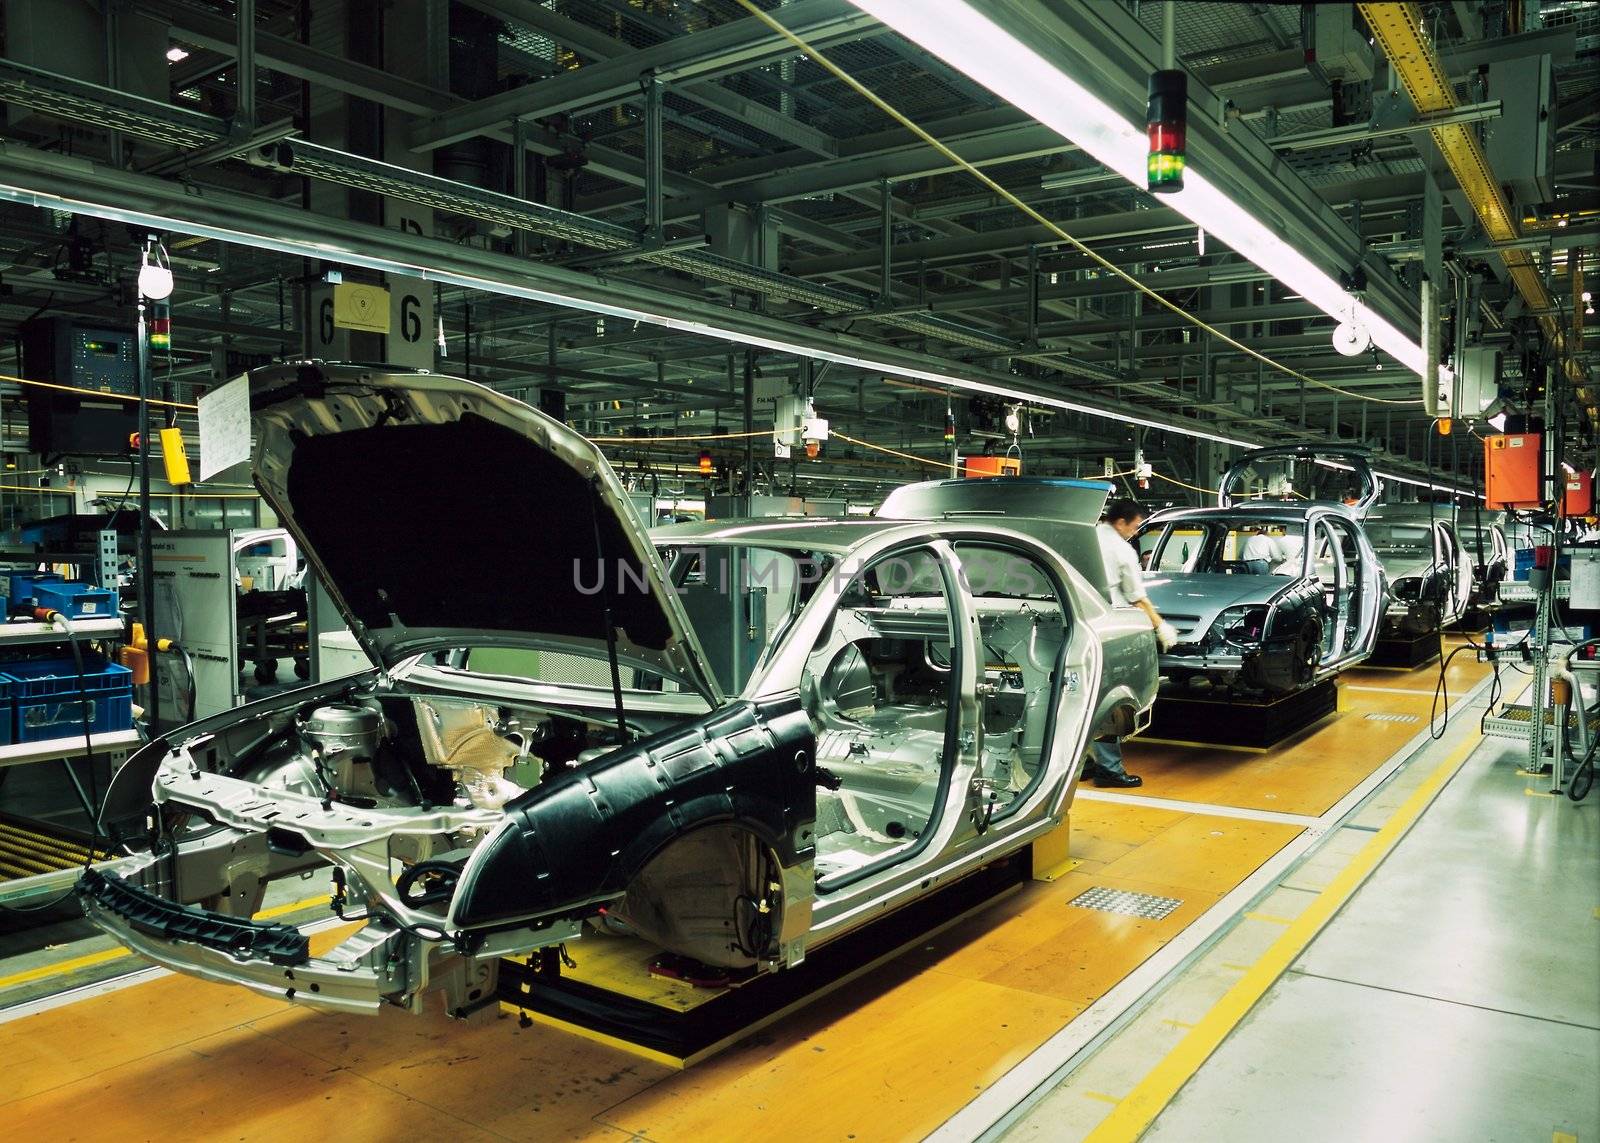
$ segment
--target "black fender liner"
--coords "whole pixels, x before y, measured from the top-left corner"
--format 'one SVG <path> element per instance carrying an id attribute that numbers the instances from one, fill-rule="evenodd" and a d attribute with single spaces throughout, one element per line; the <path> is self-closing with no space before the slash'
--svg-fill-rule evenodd
<path id="1" fill-rule="evenodd" d="M 507 820 L 467 862 L 451 906 L 452 925 L 462 929 L 494 928 L 545 916 L 568 915 L 621 895 L 637 872 L 668 842 L 700 826 L 727 820 L 749 829 L 773 850 L 781 864 L 792 867 L 812 855 L 815 806 L 814 735 L 797 693 L 764 702 L 736 701 L 695 722 L 651 736 L 547 782 L 506 805 Z"/>

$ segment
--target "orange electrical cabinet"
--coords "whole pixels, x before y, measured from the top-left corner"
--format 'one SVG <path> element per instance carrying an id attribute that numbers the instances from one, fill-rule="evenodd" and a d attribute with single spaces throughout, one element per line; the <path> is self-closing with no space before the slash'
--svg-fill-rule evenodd
<path id="1" fill-rule="evenodd" d="M 1563 507 L 1564 514 L 1569 517 L 1589 516 L 1594 514 L 1594 498 L 1593 475 L 1588 471 L 1566 474 L 1564 482 Z"/>
<path id="2" fill-rule="evenodd" d="M 987 456 L 967 457 L 963 462 L 963 472 L 966 477 L 976 478 L 1021 475 L 1021 459 L 1016 457 Z"/>
<path id="3" fill-rule="evenodd" d="M 1541 460 L 1540 433 L 1492 435 L 1484 438 L 1485 508 L 1490 510 L 1532 508 L 1540 506 Z"/>

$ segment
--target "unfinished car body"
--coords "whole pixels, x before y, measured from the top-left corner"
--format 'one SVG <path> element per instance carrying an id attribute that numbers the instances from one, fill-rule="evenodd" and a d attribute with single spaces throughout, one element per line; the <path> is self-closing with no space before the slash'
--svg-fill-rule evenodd
<path id="1" fill-rule="evenodd" d="M 1361 454 L 1276 447 L 1247 454 L 1224 475 L 1217 508 L 1167 510 L 1153 515 L 1136 537 L 1151 603 L 1176 629 L 1178 641 L 1160 660 L 1163 675 L 1180 684 L 1200 677 L 1222 687 L 1280 695 L 1310 686 L 1369 656 L 1376 643 L 1386 600 L 1383 573 L 1360 525 L 1359 514 L 1378 494 L 1377 483 Z M 1292 476 L 1275 475 L 1251 490 L 1251 478 L 1268 467 L 1306 468 L 1337 481 L 1336 497 L 1355 487 L 1354 505 L 1301 499 Z"/>
<path id="2" fill-rule="evenodd" d="M 1391 585 L 1385 628 L 1404 638 L 1428 636 L 1463 617 L 1475 590 L 1475 567 L 1455 528 L 1455 511 L 1450 505 L 1387 505 L 1369 512 L 1363 524 Z"/>
<path id="3" fill-rule="evenodd" d="M 375 664 L 369 673 L 302 689 L 193 724 L 141 749 L 116 777 L 103 817 L 133 855 L 79 885 L 88 916 L 131 949 L 175 970 L 337 1010 L 418 1009 L 433 992 L 456 1014 L 493 1001 L 499 960 L 584 939 L 638 939 L 642 964 L 661 951 L 747 975 L 798 963 L 812 949 L 1009 854 L 1056 826 L 1071 799 L 1085 741 L 1098 723 L 1139 724 L 1155 695 L 1155 645 L 1147 621 L 1103 606 L 1091 584 L 1055 549 L 1005 522 L 973 519 L 931 531 L 921 519 L 762 521 L 668 528 L 651 542 L 598 449 L 569 428 L 512 399 L 459 379 L 305 363 L 250 374 L 255 478 Z M 314 957 L 298 929 L 251 921 L 271 880 L 326 872 L 339 915 L 362 925 L 329 953 Z M 1107 486 L 1072 482 L 1060 528 L 1091 530 Z M 431 520 L 414 516 L 442 479 L 494 490 Z"/>

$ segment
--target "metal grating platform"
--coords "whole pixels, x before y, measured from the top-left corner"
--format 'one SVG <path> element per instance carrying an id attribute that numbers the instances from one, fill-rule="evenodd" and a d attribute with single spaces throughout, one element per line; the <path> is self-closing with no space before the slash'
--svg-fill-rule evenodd
<path id="1" fill-rule="evenodd" d="M 1145 919 L 1162 920 L 1182 904 L 1182 900 L 1135 892 L 1102 888 L 1088 889 L 1067 903 L 1072 906 L 1139 917 Z"/>
<path id="2" fill-rule="evenodd" d="M 1532 720 L 1531 708 L 1525 704 L 1507 704 L 1499 713 L 1486 718 L 1483 723 L 1483 731 L 1486 736 L 1502 738 L 1527 740 Z M 1600 711 L 1589 714 L 1589 735 L 1600 733 Z M 1546 708 L 1544 712 L 1545 725 L 1551 729 L 1554 725 L 1554 711 Z M 1569 732 L 1576 730 L 1575 720 L 1569 718 Z"/>
<path id="3" fill-rule="evenodd" d="M 1420 721 L 1420 716 L 1413 714 L 1372 712 L 1365 715 L 1366 720 L 1378 722 L 1401 724 L 1410 724 Z"/>

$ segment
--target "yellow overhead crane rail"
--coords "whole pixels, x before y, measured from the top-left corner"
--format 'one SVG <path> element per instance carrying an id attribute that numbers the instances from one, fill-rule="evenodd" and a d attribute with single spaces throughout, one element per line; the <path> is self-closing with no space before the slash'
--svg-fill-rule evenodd
<path id="1" fill-rule="evenodd" d="M 1357 6 L 1421 116 L 1453 110 L 1459 104 L 1435 48 L 1423 32 L 1424 22 L 1420 6 L 1411 0 L 1405 2 L 1362 0 Z M 1521 238 L 1519 226 L 1503 190 L 1494 177 L 1481 143 L 1469 124 L 1449 123 L 1430 128 L 1434 139 L 1489 239 L 1499 244 Z M 1516 288 L 1540 323 L 1552 347 L 1559 351 L 1565 340 L 1554 301 L 1529 251 L 1513 248 L 1498 252 Z"/>

